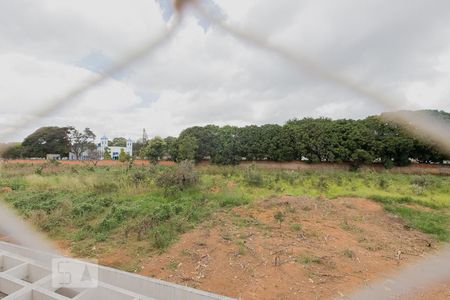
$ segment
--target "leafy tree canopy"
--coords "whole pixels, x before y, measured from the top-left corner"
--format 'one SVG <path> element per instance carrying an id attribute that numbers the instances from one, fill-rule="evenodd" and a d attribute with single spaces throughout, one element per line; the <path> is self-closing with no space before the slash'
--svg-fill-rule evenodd
<path id="1" fill-rule="evenodd" d="M 39 157 L 43 158 L 48 154 L 59 154 L 62 156 L 67 156 L 70 149 L 70 141 L 68 135 L 71 127 L 62 127 L 50 126 L 48 127 L 42 127 L 38 129 L 34 132 L 25 138 L 22 144 L 22 155 L 25 157 Z"/>

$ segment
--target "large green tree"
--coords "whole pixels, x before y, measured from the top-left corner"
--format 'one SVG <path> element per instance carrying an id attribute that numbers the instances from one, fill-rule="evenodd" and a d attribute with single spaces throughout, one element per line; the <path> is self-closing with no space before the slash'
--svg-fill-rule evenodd
<path id="1" fill-rule="evenodd" d="M 211 157 L 212 162 L 218 164 L 237 164 L 241 161 L 242 157 L 240 154 L 241 152 L 241 148 L 239 136 L 239 128 L 234 126 L 224 126 L 218 130 L 218 134 L 216 142 L 216 148 Z"/>
<path id="2" fill-rule="evenodd" d="M 295 159 L 295 153 L 293 147 L 293 141 L 290 135 L 288 130 L 279 125 L 275 124 L 267 124 L 260 127 L 261 151 L 265 159 L 276 161 L 287 161 Z"/>
<path id="3" fill-rule="evenodd" d="M 164 155 L 166 151 L 166 145 L 164 141 L 161 137 L 157 136 L 149 140 L 145 148 L 143 149 L 145 157 L 147 157 L 151 162 L 155 163 L 163 158 Z"/>
<path id="4" fill-rule="evenodd" d="M 178 161 L 179 152 L 178 149 L 179 145 L 178 144 L 178 139 L 175 137 L 169 136 L 164 139 L 164 141 L 166 144 L 166 153 L 170 159 L 174 161 Z"/>
<path id="5" fill-rule="evenodd" d="M 197 156 L 197 151 L 199 146 L 197 138 L 193 136 L 188 134 L 184 134 L 184 135 L 179 137 L 177 143 L 177 148 L 176 152 L 178 161 L 189 160 L 187 161 L 195 160 Z"/>
<path id="6" fill-rule="evenodd" d="M 196 139 L 198 147 L 197 147 L 194 159 L 197 161 L 200 161 L 207 158 L 211 158 L 216 151 L 217 151 L 218 141 L 219 127 L 214 125 L 208 125 L 204 127 L 197 126 L 188 128 L 182 131 L 179 136 L 180 141 L 183 137 L 187 135 Z"/>
<path id="7" fill-rule="evenodd" d="M 70 127 L 62 127 L 51 126 L 47 127 L 42 127 L 38 129 L 34 132 L 25 138 L 22 144 L 22 155 L 25 157 L 44 157 L 48 154 L 59 154 L 62 156 L 67 156 L 70 149 L 70 141 L 68 135 L 69 130 L 70 132 Z"/>
<path id="8" fill-rule="evenodd" d="M 240 155 L 248 160 L 261 160 L 265 158 L 265 154 L 263 150 L 263 146 L 262 131 L 260 127 L 255 125 L 250 125 L 239 129 L 239 137 L 240 151 Z"/>
<path id="9" fill-rule="evenodd" d="M 15 144 L 10 144 L 2 148 L 2 152 L 0 153 L 0 157 L 8 159 L 14 159 L 23 158 L 24 156 L 23 146 L 19 143 L 13 143 Z"/>
<path id="10" fill-rule="evenodd" d="M 81 159 L 82 154 L 89 150 L 95 149 L 96 147 L 95 143 L 94 143 L 96 135 L 88 128 L 86 128 L 82 131 L 79 131 L 71 126 L 68 131 L 68 138 L 70 142 L 70 151 L 74 154 L 76 159 Z"/>

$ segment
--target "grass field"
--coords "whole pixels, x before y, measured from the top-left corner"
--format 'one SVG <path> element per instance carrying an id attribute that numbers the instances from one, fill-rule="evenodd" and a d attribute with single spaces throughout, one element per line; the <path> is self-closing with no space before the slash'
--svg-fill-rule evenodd
<path id="1" fill-rule="evenodd" d="M 162 252 L 182 234 L 209 218 L 213 213 L 248 204 L 255 200 L 289 195 L 296 196 L 301 195 L 315 197 L 324 201 L 342 196 L 368 198 L 383 204 L 386 210 L 403 218 L 409 226 L 423 231 L 442 241 L 450 241 L 450 176 L 392 174 L 388 172 L 304 171 L 272 170 L 267 169 L 212 166 L 193 168 L 189 164 L 177 167 L 150 166 L 140 167 L 127 165 L 102 167 L 49 164 L 38 166 L 19 164 L 2 166 L 0 178 L 0 199 L 8 203 L 53 239 L 69 241 L 74 255 L 91 257 L 96 246 L 101 243 L 103 251 L 124 247 L 141 253 Z"/>

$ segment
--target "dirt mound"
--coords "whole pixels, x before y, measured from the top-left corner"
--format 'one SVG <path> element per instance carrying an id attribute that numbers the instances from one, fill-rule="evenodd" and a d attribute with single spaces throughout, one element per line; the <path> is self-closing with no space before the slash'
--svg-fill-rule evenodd
<path id="1" fill-rule="evenodd" d="M 242 299 L 323 299 L 341 297 L 362 286 L 369 281 L 387 274 L 400 266 L 418 259 L 435 248 L 435 241 L 423 233 L 410 229 L 398 218 L 384 212 L 381 206 L 368 200 L 343 198 L 333 200 L 298 197 L 286 197 L 279 199 L 271 199 L 254 203 L 249 206 L 234 209 L 230 212 L 217 214 L 198 228 L 183 235 L 178 242 L 171 247 L 163 254 L 151 257 L 143 261 L 142 274 Z"/>

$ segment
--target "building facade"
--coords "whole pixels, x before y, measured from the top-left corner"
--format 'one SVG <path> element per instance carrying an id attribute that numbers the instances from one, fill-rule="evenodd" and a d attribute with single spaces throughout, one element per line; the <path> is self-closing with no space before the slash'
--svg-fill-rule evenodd
<path id="1" fill-rule="evenodd" d="M 133 141 L 130 139 L 127 140 L 125 147 L 115 146 L 108 146 L 108 138 L 105 136 L 103 136 L 97 146 L 95 156 L 89 151 L 84 151 L 78 159 L 79 160 L 103 159 L 104 159 L 104 155 L 106 150 L 108 150 L 112 159 L 118 161 L 121 150 L 131 157 L 133 154 Z M 69 160 L 75 160 L 77 159 L 75 154 L 71 152 L 69 155 Z"/>
<path id="2" fill-rule="evenodd" d="M 125 147 L 113 146 L 108 146 L 108 138 L 105 136 L 103 136 L 100 141 L 100 143 L 97 148 L 100 152 L 102 155 L 102 159 L 104 156 L 104 152 L 105 154 L 106 149 L 108 149 L 111 156 L 111 159 L 116 160 L 118 159 L 121 151 L 123 150 L 127 155 L 132 156 L 133 154 L 133 143 L 131 139 L 128 139 Z"/>

